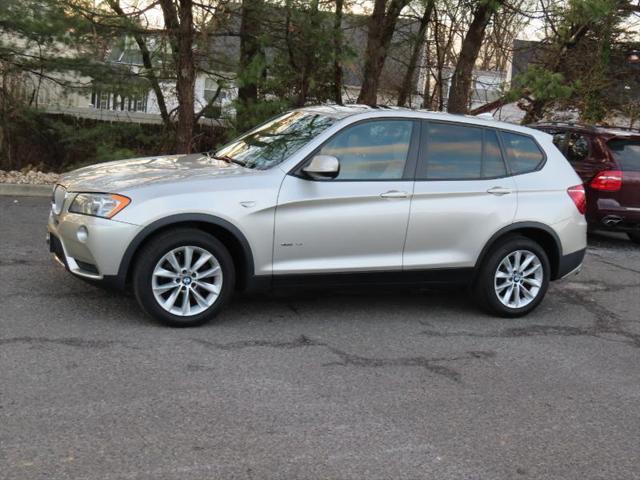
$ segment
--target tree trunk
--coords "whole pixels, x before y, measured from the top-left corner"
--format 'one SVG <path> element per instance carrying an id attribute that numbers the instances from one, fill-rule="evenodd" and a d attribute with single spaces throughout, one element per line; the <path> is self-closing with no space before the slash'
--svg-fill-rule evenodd
<path id="1" fill-rule="evenodd" d="M 397 106 L 405 106 L 413 91 L 413 84 L 418 62 L 424 46 L 428 26 L 434 6 L 435 0 L 429 0 L 425 6 L 425 10 L 421 18 L 416 40 L 413 47 L 407 68 L 398 95 Z"/>
<path id="2" fill-rule="evenodd" d="M 301 107 L 305 105 L 309 93 L 311 78 L 311 76 L 317 67 L 314 55 L 311 54 L 311 50 L 314 48 L 313 43 L 308 37 L 308 32 L 303 32 L 303 40 L 305 47 L 303 50 L 307 53 L 302 62 L 300 85 L 296 102 L 296 107 Z M 319 0 L 311 0 L 310 11 L 308 15 L 310 16 L 310 29 L 312 35 L 316 34 L 319 24 L 319 14 L 318 10 L 319 4 Z"/>
<path id="3" fill-rule="evenodd" d="M 452 78 L 447 107 L 447 112 L 463 114 L 468 112 L 469 101 L 473 70 L 482 44 L 486 29 L 493 15 L 504 2 L 504 0 L 480 0 L 480 1 L 474 12 L 473 19 L 463 40 L 460 55 Z"/>
<path id="4" fill-rule="evenodd" d="M 386 8 L 387 0 L 375 0 L 374 9 L 369 21 L 362 86 L 357 102 L 363 104 L 376 106 L 380 77 L 399 15 L 409 0 L 390 0 L 388 9 Z"/>
<path id="5" fill-rule="evenodd" d="M 192 0 L 179 0 L 179 21 L 180 25 L 178 42 L 179 46 L 179 54 L 177 68 L 177 83 L 176 87 L 178 100 L 178 120 L 176 132 L 177 149 L 178 153 L 191 153 L 195 121 L 195 92 L 196 68 L 193 49 L 194 33 Z"/>
<path id="6" fill-rule="evenodd" d="M 260 13 L 262 9 L 263 0 L 243 0 L 241 11 L 240 40 L 240 76 L 241 78 L 238 90 L 238 96 L 239 106 L 237 118 L 238 128 L 244 130 L 252 126 L 251 109 L 257 102 L 258 98 L 258 82 L 262 75 L 257 72 L 249 71 L 249 68 L 262 54 L 258 38 L 261 30 L 261 22 Z"/>
<path id="7" fill-rule="evenodd" d="M 342 55 L 342 24 L 344 0 L 336 0 L 336 4 L 334 24 L 334 100 L 336 104 L 341 105 L 343 104 L 342 96 L 343 80 Z"/>
<path id="8" fill-rule="evenodd" d="M 193 45 L 195 34 L 193 19 L 193 0 L 179 0 L 177 8 L 173 0 L 160 0 L 160 5 L 163 12 L 165 27 L 168 32 L 169 39 L 176 71 L 176 92 L 178 105 L 177 110 L 176 137 L 176 153 L 190 153 L 192 148 L 192 141 L 195 122 L 195 108 L 194 94 L 196 74 L 196 69 Z"/>

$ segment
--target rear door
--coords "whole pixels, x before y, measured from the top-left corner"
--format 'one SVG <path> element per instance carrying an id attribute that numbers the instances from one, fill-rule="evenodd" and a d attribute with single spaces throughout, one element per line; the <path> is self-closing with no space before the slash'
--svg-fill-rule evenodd
<path id="1" fill-rule="evenodd" d="M 497 133 L 494 129 L 441 121 L 424 121 L 423 132 L 403 261 L 405 270 L 458 267 L 472 267 L 485 244 L 496 231 L 512 222 L 515 215 L 517 204 L 516 185 L 509 175 L 503 158 Z"/>
<path id="2" fill-rule="evenodd" d="M 588 183 L 602 168 L 602 156 L 594 145 L 592 136 L 586 133 L 554 128 L 554 129 L 546 128 L 541 130 L 553 135 L 553 142 L 569 162 L 580 177 L 584 183 Z"/>
<path id="3" fill-rule="evenodd" d="M 588 134 L 580 132 L 567 132 L 565 156 L 576 172 L 586 184 L 602 169 L 602 155 L 597 155 L 597 150 L 593 144 L 593 137 Z"/>

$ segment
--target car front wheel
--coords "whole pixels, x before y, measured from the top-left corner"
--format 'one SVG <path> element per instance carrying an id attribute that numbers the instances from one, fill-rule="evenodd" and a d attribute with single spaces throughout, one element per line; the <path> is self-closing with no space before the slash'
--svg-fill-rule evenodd
<path id="1" fill-rule="evenodd" d="M 537 243 L 525 237 L 513 236 L 506 239 L 491 249 L 478 274 L 475 284 L 475 297 L 483 308 L 491 313 L 506 317 L 516 317 L 525 315 L 533 310 L 539 305 L 547 291 L 550 275 L 550 266 L 547 254 Z"/>
<path id="2" fill-rule="evenodd" d="M 161 234 L 150 241 L 140 252 L 134 271 L 133 284 L 136 297 L 143 310 L 154 318 L 167 325 L 178 327 L 196 326 L 206 322 L 215 316 L 227 301 L 234 289 L 235 275 L 232 258 L 223 244 L 207 233 L 193 229 L 180 229 Z"/>

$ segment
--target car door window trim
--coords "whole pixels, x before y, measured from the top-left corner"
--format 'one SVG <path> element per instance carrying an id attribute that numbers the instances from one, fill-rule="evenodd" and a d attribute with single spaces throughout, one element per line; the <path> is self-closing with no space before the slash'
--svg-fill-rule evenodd
<path id="1" fill-rule="evenodd" d="M 511 176 L 517 176 L 524 175 L 540 171 L 547 164 L 547 157 L 545 149 L 542 147 L 534 136 L 524 133 L 502 129 L 496 129 L 502 149 L 504 158 L 508 165 L 508 169 L 511 173 Z M 512 167 L 507 152 L 506 143 L 502 135 L 506 133 L 526 137 L 532 140 L 542 157 L 541 161 L 538 164 L 535 169 L 529 170 L 522 172 L 515 172 Z"/>
<path id="2" fill-rule="evenodd" d="M 421 137 L 420 154 L 416 166 L 414 177 L 416 181 L 426 181 L 430 182 L 437 181 L 475 181 L 492 180 L 506 178 L 513 176 L 512 171 L 506 157 L 506 154 L 500 133 L 500 129 L 492 127 L 488 127 L 460 122 L 425 119 L 419 122 L 423 124 Z M 428 128 L 430 123 L 437 124 L 453 125 L 482 130 L 481 168 L 481 172 L 484 168 L 485 140 L 487 130 L 491 130 L 495 132 L 497 137 L 502 161 L 505 168 L 505 175 L 487 177 L 459 178 L 431 178 L 418 176 L 418 169 L 420 166 L 420 162 L 428 162 L 429 147 Z M 523 135 L 534 139 L 531 135 L 521 134 Z M 536 142 L 537 147 L 540 149 L 540 145 Z"/>
<path id="3" fill-rule="evenodd" d="M 294 176 L 308 181 L 317 182 L 399 182 L 413 181 L 416 167 L 418 160 L 418 152 L 420 148 L 422 128 L 422 120 L 410 117 L 380 117 L 378 118 L 369 118 L 361 120 L 348 124 L 333 134 L 289 171 L 288 175 Z M 329 143 L 337 136 L 349 129 L 362 124 L 381 121 L 400 121 L 411 122 L 412 126 L 412 131 L 403 172 L 401 178 L 394 178 L 352 179 L 314 179 L 304 174 L 302 170 L 311 160 L 317 154 Z"/>

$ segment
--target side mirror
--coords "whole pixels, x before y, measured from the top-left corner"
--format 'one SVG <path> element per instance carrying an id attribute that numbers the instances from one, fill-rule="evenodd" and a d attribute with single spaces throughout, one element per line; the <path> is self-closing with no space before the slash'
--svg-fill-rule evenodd
<path id="1" fill-rule="evenodd" d="M 328 155 L 317 155 L 312 158 L 310 163 L 301 170 L 314 179 L 323 180 L 335 178 L 339 174 L 340 166 L 339 160 L 336 157 Z"/>

